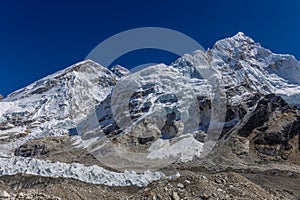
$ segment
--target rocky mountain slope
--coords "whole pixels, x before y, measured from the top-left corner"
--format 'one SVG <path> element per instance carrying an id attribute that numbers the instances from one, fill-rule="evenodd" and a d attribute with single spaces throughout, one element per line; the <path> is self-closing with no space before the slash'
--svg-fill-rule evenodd
<path id="1" fill-rule="evenodd" d="M 149 67 L 133 73 L 120 66 L 116 66 L 110 70 L 90 60 L 81 62 L 40 80 L 11 94 L 0 102 L 0 186 L 10 194 L 3 194 L 13 199 L 32 198 L 43 198 L 54 199 L 58 198 L 67 199 L 168 199 L 241 199 L 296 199 L 300 197 L 300 193 L 298 189 L 300 169 L 299 165 L 300 147 L 300 62 L 290 55 L 274 54 L 242 33 L 219 41 L 210 49 L 205 52 L 197 51 L 190 55 L 186 54 L 168 66 L 163 64 Z M 60 189 L 67 183 L 68 188 Z M 282 183 L 274 184 L 279 179 Z M 45 186 L 52 188 L 45 191 Z"/>

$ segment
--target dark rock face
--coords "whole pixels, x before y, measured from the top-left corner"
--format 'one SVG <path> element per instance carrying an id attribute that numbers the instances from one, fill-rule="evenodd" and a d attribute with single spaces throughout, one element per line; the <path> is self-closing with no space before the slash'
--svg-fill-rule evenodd
<path id="1" fill-rule="evenodd" d="M 179 128 L 177 124 L 176 123 L 180 118 L 180 113 L 175 107 L 172 109 L 166 109 L 167 111 L 167 115 L 165 124 L 161 131 L 161 138 L 166 139 L 170 139 L 175 137 L 177 133 Z"/>
<path id="2" fill-rule="evenodd" d="M 27 157 L 31 157 L 40 155 L 44 155 L 48 153 L 47 147 L 45 145 L 29 144 L 27 145 L 23 145 L 16 149 L 15 152 L 15 156 Z"/>
<path id="3" fill-rule="evenodd" d="M 157 103 L 157 102 L 166 104 L 167 103 L 173 103 L 178 102 L 178 100 L 176 96 L 177 95 L 171 94 L 167 94 L 159 96 L 157 100 L 154 102 Z"/>
<path id="4" fill-rule="evenodd" d="M 272 122 L 268 121 L 265 125 L 257 129 L 256 135 L 252 140 L 255 150 L 264 158 L 266 156 L 270 156 L 277 160 L 283 159 L 285 160 L 292 156 L 297 151 L 299 151 L 300 145 L 299 146 L 300 140 L 299 141 L 300 131 L 300 116 L 298 111 L 293 112 L 291 111 L 286 111 L 282 113 L 278 113 L 276 116 L 272 116 L 276 119 L 272 119 Z"/>
<path id="5" fill-rule="evenodd" d="M 132 119 L 135 120 L 142 116 L 144 112 L 145 113 L 148 112 L 152 104 L 151 102 L 146 100 L 149 95 L 155 93 L 154 86 L 155 85 L 147 85 L 143 87 L 142 90 L 137 92 L 133 93 L 130 99 L 129 105 L 130 113 Z"/>
<path id="6" fill-rule="evenodd" d="M 258 127 L 261 127 L 264 123 L 268 121 L 271 114 L 273 112 L 278 109 L 285 109 L 288 105 L 282 98 L 277 96 L 273 94 L 270 94 L 261 99 L 256 106 L 255 110 L 249 115 L 249 118 L 243 127 L 240 129 L 238 134 L 244 137 L 248 137 L 253 130 Z"/>
<path id="7" fill-rule="evenodd" d="M 138 140 L 139 144 L 146 144 L 146 143 L 155 141 L 156 138 L 153 136 L 149 136 L 151 137 L 139 137 Z"/>
<path id="8" fill-rule="evenodd" d="M 5 130 L 9 129 L 14 126 L 24 126 L 29 125 L 35 121 L 30 119 L 30 118 L 32 115 L 32 114 L 26 111 L 26 112 L 8 113 L 3 115 L 3 117 L 6 119 L 0 122 L 0 130 Z"/>
<path id="9" fill-rule="evenodd" d="M 259 159 L 266 160 L 271 160 L 275 161 L 291 159 L 293 162 L 299 158 L 300 140 L 300 111 L 295 107 L 288 104 L 280 97 L 273 94 L 269 94 L 260 99 L 253 110 L 248 112 L 238 125 L 233 128 L 227 135 L 236 135 L 249 141 L 249 148 Z"/>
<path id="10" fill-rule="evenodd" d="M 200 118 L 199 129 L 202 131 L 207 131 L 210 124 L 211 114 L 211 100 L 208 98 L 204 96 L 198 96 L 197 99 L 198 99 L 198 103 L 200 114 Z"/>

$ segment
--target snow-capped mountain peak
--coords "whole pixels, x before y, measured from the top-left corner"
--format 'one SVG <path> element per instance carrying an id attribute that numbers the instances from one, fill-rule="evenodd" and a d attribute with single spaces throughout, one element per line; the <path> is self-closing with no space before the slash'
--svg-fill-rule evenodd
<path id="1" fill-rule="evenodd" d="M 213 48 L 207 51 L 206 59 L 210 66 L 222 73 L 225 85 L 237 85 L 248 82 L 249 86 L 262 93 L 274 93 L 282 95 L 284 97 L 292 96 L 300 93 L 300 65 L 294 56 L 285 54 L 276 54 L 265 48 L 243 33 L 240 32 L 234 36 L 217 41 Z M 193 60 L 197 60 L 199 58 L 199 54 L 195 54 Z M 201 56 L 202 60 L 206 56 Z"/>
<path id="2" fill-rule="evenodd" d="M 86 78 L 93 78 L 91 77 L 87 77 L 94 74 L 97 76 L 104 74 L 106 74 L 113 77 L 115 75 L 105 67 L 104 67 L 97 63 L 91 60 L 84 60 L 84 61 L 77 63 L 73 65 L 41 79 L 27 86 L 8 95 L 5 100 L 8 101 L 13 101 L 19 99 L 24 98 L 31 95 L 39 93 L 42 93 L 52 89 L 54 87 L 59 87 L 59 82 L 62 84 L 67 84 L 67 82 L 74 84 L 76 79 L 85 78 L 82 76 L 80 77 L 82 74 L 86 76 Z"/>
<path id="3" fill-rule="evenodd" d="M 295 105 L 299 105 L 300 84 L 300 64 L 294 56 L 285 54 L 276 54 L 265 48 L 248 36 L 241 32 L 240 32 L 233 36 L 217 41 L 213 48 L 209 49 L 205 52 L 201 51 L 195 51 L 192 55 L 187 54 L 176 60 L 172 65 L 174 67 L 179 69 L 185 76 L 192 78 L 208 78 L 208 75 L 214 73 L 220 73 L 225 87 L 231 87 L 245 84 L 254 91 L 259 92 L 264 94 L 273 93 L 277 94 L 281 96 L 290 103 Z"/>
<path id="4" fill-rule="evenodd" d="M 21 134 L 25 132 L 35 132 L 66 133 L 68 129 L 75 126 L 75 122 L 85 117 L 91 110 L 96 105 L 104 99 L 111 91 L 117 81 L 118 77 L 108 69 L 90 60 L 85 60 L 39 80 L 9 95 L 3 101 L 4 106 L 2 110 L 5 110 L 0 117 L 0 124 L 3 131 L 11 132 L 15 129 L 19 129 L 15 133 Z"/>

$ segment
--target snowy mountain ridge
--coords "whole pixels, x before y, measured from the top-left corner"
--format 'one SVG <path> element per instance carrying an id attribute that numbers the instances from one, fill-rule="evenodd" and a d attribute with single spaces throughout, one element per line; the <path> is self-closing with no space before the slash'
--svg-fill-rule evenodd
<path id="1" fill-rule="evenodd" d="M 250 81 L 250 87 L 261 92 L 280 94 L 288 96 L 294 95 L 300 93 L 300 63 L 294 56 L 282 54 L 274 54 L 269 50 L 262 47 L 259 43 L 255 43 L 254 40 L 247 36 L 243 33 L 239 32 L 235 36 L 218 41 L 213 47 L 213 48 L 204 53 L 200 51 L 196 51 L 193 55 L 185 55 L 173 63 L 172 66 L 182 68 L 185 70 L 191 70 L 196 73 L 194 69 L 195 65 L 200 64 L 208 65 L 221 73 L 225 86 L 235 85 L 239 85 Z M 189 75 L 193 78 L 193 73 Z"/>
<path id="2" fill-rule="evenodd" d="M 102 101 L 111 91 L 118 78 L 117 76 L 107 69 L 94 62 L 87 60 L 74 65 L 44 78 L 7 96 L 1 103 L 1 116 L 0 121 L 3 133 L 7 131 L 11 133 L 16 132 L 20 134 L 28 132 L 30 126 L 30 132 L 50 132 L 60 134 L 66 133 L 67 129 L 75 126 L 76 121 L 80 120 L 90 112 L 92 107 Z"/>

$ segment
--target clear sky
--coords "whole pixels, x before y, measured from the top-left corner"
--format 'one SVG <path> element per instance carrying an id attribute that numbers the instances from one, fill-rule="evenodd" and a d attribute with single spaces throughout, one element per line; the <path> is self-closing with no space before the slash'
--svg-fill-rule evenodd
<path id="1" fill-rule="evenodd" d="M 300 60 L 300 0 L 253 0 L 249 1 L 237 0 L 193 0 L 156 0 L 146 1 L 140 0 L 136 1 L 122 0 L 97 1 L 61 0 L 43 1 L 23 0 L 1 0 L 0 5 L 0 93 L 5 95 L 51 73 L 75 63 L 84 59 L 94 47 L 107 38 L 119 32 L 134 28 L 150 26 L 170 28 L 184 33 L 198 41 L 205 48 L 211 47 L 216 40 L 233 35 L 240 31 L 250 36 L 265 47 L 276 53 L 287 53 L 295 55 Z M 138 51 L 117 60 L 120 64 L 128 67 L 144 63 L 155 62 L 161 62 L 170 63 L 175 56 L 164 52 L 152 51 L 142 52 Z"/>

